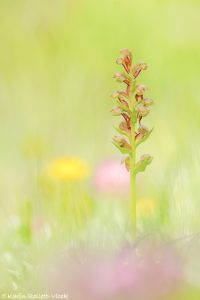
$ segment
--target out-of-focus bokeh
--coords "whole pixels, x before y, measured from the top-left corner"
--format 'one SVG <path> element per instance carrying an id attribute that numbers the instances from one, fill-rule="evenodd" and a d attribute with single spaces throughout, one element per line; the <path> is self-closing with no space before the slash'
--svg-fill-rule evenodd
<path id="1" fill-rule="evenodd" d="M 148 95 L 154 99 L 155 104 L 145 123 L 154 129 L 150 138 L 140 147 L 139 154 L 148 153 L 154 157 L 153 164 L 138 178 L 137 187 L 138 234 L 162 234 L 176 238 L 192 235 L 199 231 L 200 225 L 199 181 L 200 175 L 200 89 L 199 85 L 200 63 L 199 15 L 200 5 L 199 0 L 139 0 L 100 0 L 66 0 L 20 1 L 0 0 L 0 9 L 0 184 L 1 264 L 4 275 L 0 286 L 0 290 L 9 289 L 18 291 L 23 278 L 32 273 L 32 267 L 46 256 L 47 249 L 50 256 L 60 247 L 72 245 L 76 238 L 84 245 L 101 246 L 105 247 L 118 245 L 124 240 L 130 240 L 130 234 L 126 231 L 127 223 L 128 179 L 123 169 L 122 174 L 119 165 L 121 158 L 111 142 L 114 131 L 114 121 L 110 113 L 113 102 L 109 96 L 118 86 L 111 77 L 118 70 L 115 61 L 120 49 L 126 47 L 133 51 L 134 62 L 143 61 L 148 62 L 148 69 L 140 77 L 139 82 L 149 86 Z M 190 282 L 196 282 L 198 275 L 192 273 Z M 107 176 L 105 181 L 102 171 Z"/>

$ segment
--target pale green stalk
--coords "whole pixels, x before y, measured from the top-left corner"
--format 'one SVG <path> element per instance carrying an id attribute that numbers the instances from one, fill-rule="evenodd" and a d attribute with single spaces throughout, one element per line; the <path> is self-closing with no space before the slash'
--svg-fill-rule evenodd
<path id="1" fill-rule="evenodd" d="M 135 88 L 133 83 L 130 89 L 130 98 L 129 96 L 131 115 L 131 132 L 129 140 L 132 149 L 131 153 L 129 157 L 130 157 L 130 219 L 132 231 L 134 236 L 136 236 L 136 226 L 137 222 L 136 207 L 136 175 L 135 171 L 136 157 L 136 152 L 135 133 L 136 118 L 135 115 L 135 105 L 133 97 L 133 95 Z"/>
<path id="2" fill-rule="evenodd" d="M 133 231 L 134 237 L 136 234 L 136 178 L 135 169 L 135 152 L 134 139 L 132 139 L 133 141 L 131 144 L 133 148 L 132 154 L 130 156 L 130 202 L 131 212 L 130 210 L 131 216 L 131 227 L 133 227 Z"/>

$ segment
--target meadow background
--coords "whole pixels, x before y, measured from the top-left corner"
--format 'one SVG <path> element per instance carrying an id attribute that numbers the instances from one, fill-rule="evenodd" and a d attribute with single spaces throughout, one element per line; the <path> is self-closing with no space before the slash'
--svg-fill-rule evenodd
<path id="1" fill-rule="evenodd" d="M 139 82 L 144 83 L 149 87 L 148 95 L 154 99 L 155 104 L 149 117 L 145 122 L 154 129 L 150 138 L 141 148 L 140 153 L 150 153 L 154 158 L 153 163 L 141 177 L 138 186 L 138 201 L 145 199 L 153 201 L 153 208 L 149 209 L 151 215 L 138 221 L 139 234 L 154 232 L 174 237 L 184 237 L 199 231 L 200 225 L 199 181 L 200 175 L 200 141 L 199 137 L 200 119 L 199 79 L 200 61 L 199 15 L 200 5 L 199 0 L 139 0 L 100 0 L 62 0 L 24 1 L 0 0 L 0 7 L 0 191 L 1 257 L 2 273 L 1 290 L 11 288 L 17 290 L 21 278 L 44 256 L 63 245 L 71 244 L 77 236 L 84 243 L 98 244 L 114 243 L 126 234 L 126 215 L 123 206 L 125 196 L 117 197 L 98 193 L 93 186 L 93 178 L 97 165 L 108 158 L 122 159 L 111 142 L 114 131 L 113 127 L 114 121 L 110 113 L 113 104 L 110 94 L 118 87 L 111 77 L 118 69 L 114 62 L 121 48 L 127 47 L 133 51 L 134 62 L 143 61 L 148 63 L 149 69 L 140 77 Z M 55 183 L 46 178 L 45 171 L 50 162 L 64 156 L 72 156 L 86 161 L 90 175 L 84 180 L 77 183 Z M 79 199 L 78 209 L 73 207 L 73 199 Z"/>

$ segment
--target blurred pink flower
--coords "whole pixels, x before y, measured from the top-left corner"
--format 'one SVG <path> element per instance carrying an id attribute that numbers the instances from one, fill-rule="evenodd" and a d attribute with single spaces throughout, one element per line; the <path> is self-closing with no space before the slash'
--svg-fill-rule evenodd
<path id="1" fill-rule="evenodd" d="M 147 300 L 163 299 L 163 297 L 169 296 L 176 291 L 181 281 L 181 265 L 177 255 L 172 249 L 166 248 L 129 248 L 122 250 L 119 254 L 106 255 L 98 254 L 100 255 L 87 256 L 78 260 L 75 258 L 74 262 L 69 263 L 66 257 L 53 267 L 53 277 L 47 272 L 50 276 L 48 279 L 48 286 L 56 292 L 60 292 L 69 291 L 69 296 L 74 299 L 79 300 L 112 300 L 119 299 L 130 300 L 134 299 Z"/>
<path id="2" fill-rule="evenodd" d="M 128 193 L 129 189 L 129 184 L 130 180 L 129 177 L 129 173 L 121 162 L 113 159 L 107 159 L 98 165 L 95 171 L 94 178 L 94 184 L 97 190 L 101 192 L 115 194 L 121 194 Z"/>

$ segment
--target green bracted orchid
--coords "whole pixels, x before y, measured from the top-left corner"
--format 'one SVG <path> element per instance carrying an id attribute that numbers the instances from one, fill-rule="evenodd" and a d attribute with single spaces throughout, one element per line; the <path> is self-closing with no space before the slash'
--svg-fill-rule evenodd
<path id="1" fill-rule="evenodd" d="M 141 72 L 147 69 L 146 63 L 142 62 L 133 65 L 132 58 L 132 53 L 127 49 L 122 49 L 120 57 L 117 58 L 116 63 L 122 66 L 124 70 L 121 72 L 117 72 L 113 77 L 117 82 L 125 84 L 125 90 L 120 90 L 113 92 L 112 97 L 115 101 L 115 105 L 111 112 L 113 116 L 120 116 L 123 118 L 118 127 L 115 128 L 120 135 L 113 138 L 113 144 L 119 149 L 121 153 L 127 155 L 122 161 L 127 169 L 130 173 L 130 189 L 131 223 L 134 235 L 136 235 L 136 176 L 139 172 L 143 172 L 152 161 L 153 157 L 148 154 L 142 155 L 139 161 L 136 162 L 136 148 L 149 137 L 152 131 L 142 124 L 142 119 L 149 114 L 151 105 L 153 104 L 153 100 L 145 97 L 144 95 L 148 88 L 144 85 L 138 85 L 136 81 Z"/>

